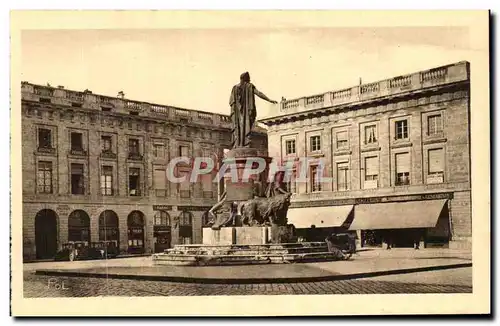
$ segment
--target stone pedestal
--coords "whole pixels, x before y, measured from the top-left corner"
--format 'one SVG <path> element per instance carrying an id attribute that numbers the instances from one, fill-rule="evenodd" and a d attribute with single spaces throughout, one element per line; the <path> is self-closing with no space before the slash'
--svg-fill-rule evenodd
<path id="1" fill-rule="evenodd" d="M 203 245 L 254 245 L 270 243 L 271 227 L 267 227 L 223 227 L 218 230 L 214 230 L 210 228 L 203 228 Z"/>
<path id="2" fill-rule="evenodd" d="M 234 172 L 225 177 L 226 191 L 227 193 L 226 202 L 239 202 L 253 199 L 256 195 L 260 196 L 264 195 L 265 187 L 266 189 L 269 170 L 268 167 L 272 159 L 268 157 L 264 157 L 258 156 L 257 150 L 252 148 L 235 148 L 228 152 L 223 162 L 231 168 L 236 168 L 237 180 L 233 180 L 232 175 Z M 256 158 L 263 159 L 266 163 L 266 167 L 264 171 L 259 174 L 250 174 L 248 180 L 243 179 L 245 172 L 245 168 L 250 168 L 252 160 Z"/>

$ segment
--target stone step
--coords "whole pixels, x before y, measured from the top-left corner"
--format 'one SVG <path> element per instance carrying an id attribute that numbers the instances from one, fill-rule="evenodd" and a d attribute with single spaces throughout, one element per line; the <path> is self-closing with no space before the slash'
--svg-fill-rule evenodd
<path id="1" fill-rule="evenodd" d="M 327 245 L 309 248 L 298 248 L 276 249 L 263 248 L 259 249 L 214 249 L 212 250 L 204 248 L 188 249 L 180 249 L 174 248 L 165 250 L 165 253 L 170 254 L 184 254 L 207 255 L 247 255 L 270 254 L 280 254 L 301 253 L 320 252 L 327 251 Z"/>
<path id="2" fill-rule="evenodd" d="M 292 243 L 270 244 L 264 244 L 242 245 L 235 244 L 225 245 L 206 245 L 202 244 L 184 245 L 176 245 L 171 249 L 188 250 L 198 249 L 200 248 L 213 250 L 226 249 L 273 249 L 306 248 L 323 247 L 326 245 L 325 242 L 304 242 L 300 243 Z"/>
<path id="3" fill-rule="evenodd" d="M 185 265 L 191 266 L 210 265 L 253 264 L 276 263 L 309 262 L 314 261 L 340 260 L 339 259 L 336 254 L 329 252 L 317 252 L 313 253 L 293 254 L 275 255 L 271 254 L 267 255 L 213 255 L 209 256 L 191 255 L 159 254 L 153 255 L 153 260 L 156 265 Z"/>

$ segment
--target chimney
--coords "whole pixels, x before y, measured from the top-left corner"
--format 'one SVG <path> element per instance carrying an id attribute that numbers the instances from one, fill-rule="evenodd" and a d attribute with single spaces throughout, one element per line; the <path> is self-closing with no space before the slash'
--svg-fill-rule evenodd
<path id="1" fill-rule="evenodd" d="M 123 91 L 119 91 L 117 97 L 123 99 L 124 99 L 125 95 Z"/>
<path id="2" fill-rule="evenodd" d="M 64 89 L 64 86 L 60 85 L 56 87 L 59 89 Z"/>

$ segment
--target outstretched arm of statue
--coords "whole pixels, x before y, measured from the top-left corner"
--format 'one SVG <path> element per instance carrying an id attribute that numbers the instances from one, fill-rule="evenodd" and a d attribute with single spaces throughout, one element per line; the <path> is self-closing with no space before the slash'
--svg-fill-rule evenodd
<path id="1" fill-rule="evenodd" d="M 265 95 L 265 94 L 261 92 L 256 88 L 254 88 L 254 94 L 263 99 L 271 103 L 276 104 L 279 102 L 272 100 Z"/>

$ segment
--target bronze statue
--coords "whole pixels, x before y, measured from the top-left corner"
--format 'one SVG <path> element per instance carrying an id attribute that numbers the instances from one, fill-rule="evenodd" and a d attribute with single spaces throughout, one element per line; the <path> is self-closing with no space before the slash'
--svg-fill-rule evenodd
<path id="1" fill-rule="evenodd" d="M 268 198 L 256 198 L 245 202 L 241 208 L 241 216 L 242 224 L 249 226 L 278 225 L 282 226 L 287 225 L 287 220 L 286 216 L 290 201 L 291 193 L 287 193 L 285 194 L 281 194 Z"/>
<path id="2" fill-rule="evenodd" d="M 278 102 L 268 98 L 266 95 L 259 91 L 257 89 L 250 81 L 250 76 L 247 71 L 240 76 L 240 83 L 232 87 L 229 103 L 231 107 L 231 115 L 233 127 L 232 133 L 233 137 L 233 148 L 240 147 L 250 147 L 251 140 L 250 135 L 255 123 L 256 115 L 255 95 L 271 103 L 275 104 Z"/>

